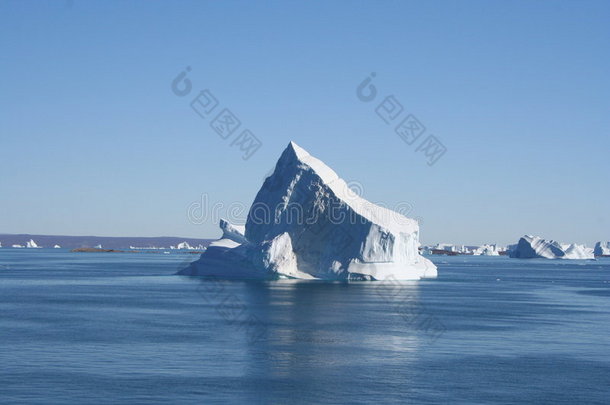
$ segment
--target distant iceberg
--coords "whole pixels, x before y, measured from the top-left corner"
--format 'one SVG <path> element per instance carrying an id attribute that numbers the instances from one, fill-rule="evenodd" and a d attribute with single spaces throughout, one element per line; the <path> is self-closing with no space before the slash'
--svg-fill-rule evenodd
<path id="1" fill-rule="evenodd" d="M 223 232 L 222 238 L 212 243 L 198 260 L 178 274 L 187 275 L 269 279 L 276 278 L 343 280 L 383 280 L 390 277 L 400 280 L 417 280 L 424 277 L 436 277 L 437 269 L 433 263 L 419 254 L 419 225 L 416 221 L 365 200 L 349 189 L 348 185 L 332 169 L 291 141 L 282 154 L 272 174 L 265 180 L 250 209 L 245 227 L 230 224 L 222 219 L 220 226 Z"/>
<path id="2" fill-rule="evenodd" d="M 26 248 L 38 248 L 41 246 L 38 246 L 36 242 L 32 239 L 29 240 L 31 241 L 26 242 Z"/>
<path id="3" fill-rule="evenodd" d="M 594 253 L 595 256 L 610 256 L 610 242 L 606 241 L 607 242 L 602 242 L 600 241 L 595 244 Z"/>
<path id="4" fill-rule="evenodd" d="M 465 246 L 457 246 L 452 244 L 446 243 L 437 243 L 437 244 L 430 248 L 430 250 L 441 251 L 449 252 L 454 253 L 464 253 Z"/>
<path id="5" fill-rule="evenodd" d="M 57 244 L 55 245 L 54 246 L 55 249 L 60 249 L 61 247 L 61 246 Z"/>
<path id="6" fill-rule="evenodd" d="M 485 244 L 475 249 L 472 254 L 474 255 L 489 256 L 499 256 L 501 250 L 496 246 L 498 245 L 493 245 Z"/>
<path id="7" fill-rule="evenodd" d="M 436 245 L 424 246 L 421 248 L 423 254 L 446 255 L 452 255 L 471 254 L 467 247 L 463 246 L 454 245 L 449 243 L 437 243 Z"/>
<path id="8" fill-rule="evenodd" d="M 536 258 L 559 259 L 594 259 L 593 249 L 587 247 L 583 245 L 573 244 L 564 244 L 551 240 L 547 240 L 529 235 L 524 235 L 519 241 L 517 245 L 513 247 L 509 253 L 510 257 L 515 258 Z"/>
<path id="9" fill-rule="evenodd" d="M 180 243 L 179 243 L 176 248 L 177 249 L 187 249 L 191 250 L 195 249 L 191 246 L 185 241 Z"/>
<path id="10" fill-rule="evenodd" d="M 481 246 L 474 246 L 456 245 L 448 243 L 438 243 L 435 245 L 424 246 L 422 250 L 425 254 L 442 255 L 447 255 L 451 256 L 458 255 L 491 256 L 498 256 L 506 254 L 506 248 L 495 244 L 485 244 Z"/>

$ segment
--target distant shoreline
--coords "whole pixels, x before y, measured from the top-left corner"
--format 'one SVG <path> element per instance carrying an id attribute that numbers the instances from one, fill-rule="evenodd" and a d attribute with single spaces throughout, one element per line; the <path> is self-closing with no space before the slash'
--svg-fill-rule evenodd
<path id="1" fill-rule="evenodd" d="M 90 236 L 50 235 L 32 234 L 0 234 L 0 241 L 2 248 L 10 248 L 14 245 L 26 246 L 27 241 L 34 240 L 39 247 L 48 248 L 52 248 L 57 245 L 64 249 L 97 248 L 105 250 L 170 250 L 185 242 L 189 246 L 182 250 L 202 250 L 198 247 L 206 247 L 215 239 L 199 238 L 171 237 L 166 236 L 156 237 L 124 237 Z"/>
<path id="2" fill-rule="evenodd" d="M 164 253 L 168 250 L 164 249 L 146 250 L 148 249 L 128 250 L 105 249 L 97 248 L 76 248 L 69 251 L 75 253 Z M 180 253 L 189 254 L 200 254 L 204 251 L 179 250 Z"/>

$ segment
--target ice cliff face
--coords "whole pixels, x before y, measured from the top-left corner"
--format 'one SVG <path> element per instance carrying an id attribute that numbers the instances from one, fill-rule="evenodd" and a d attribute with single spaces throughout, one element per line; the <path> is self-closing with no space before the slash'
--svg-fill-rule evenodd
<path id="1" fill-rule="evenodd" d="M 602 242 L 600 241 L 595 244 L 594 253 L 595 256 L 610 256 L 610 242 Z"/>
<path id="2" fill-rule="evenodd" d="M 517 245 L 510 250 L 510 257 L 517 258 L 536 258 L 559 259 L 594 259 L 593 249 L 585 247 L 584 245 L 572 244 L 563 244 L 552 240 L 548 241 L 535 236 L 526 235 L 520 239 Z"/>
<path id="3" fill-rule="evenodd" d="M 250 209 L 244 231 L 221 220 L 223 238 L 212 244 L 199 260 L 180 273 L 192 275 L 259 278 L 284 277 L 314 279 L 332 279 L 382 280 L 392 276 L 400 280 L 416 280 L 423 277 L 435 277 L 437 273 L 434 265 L 418 253 L 419 241 L 419 228 L 418 223 L 395 212 L 371 203 L 352 192 L 347 185 L 333 170 L 291 141 L 282 154 L 273 172 L 265 181 Z"/>

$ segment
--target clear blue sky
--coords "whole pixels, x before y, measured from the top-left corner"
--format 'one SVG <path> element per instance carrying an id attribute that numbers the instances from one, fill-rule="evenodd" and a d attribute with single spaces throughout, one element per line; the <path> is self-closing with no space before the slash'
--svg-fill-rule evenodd
<path id="1" fill-rule="evenodd" d="M 421 242 L 514 243 L 525 232 L 569 242 L 591 242 L 610 239 L 610 189 L 608 185 L 610 140 L 610 1 L 369 1 L 300 2 L 108 1 L 1 1 L 0 6 L 0 162 L 0 232 L 116 236 L 171 236 L 217 237 L 216 223 L 191 224 L 186 215 L 187 207 L 205 192 L 211 204 L 250 203 L 284 147 L 292 139 L 335 169 L 344 179 L 361 183 L 365 198 L 391 206 L 406 201 L 414 207 L 411 215 L 422 219 Z M 248 161 L 189 107 L 191 96 L 181 98 L 171 93 L 171 81 L 188 65 L 194 92 L 208 87 L 264 144 Z M 402 141 L 374 112 L 378 100 L 367 104 L 356 99 L 356 86 L 373 71 L 380 98 L 392 94 L 446 146 L 448 152 L 431 168 L 422 153 Z"/>

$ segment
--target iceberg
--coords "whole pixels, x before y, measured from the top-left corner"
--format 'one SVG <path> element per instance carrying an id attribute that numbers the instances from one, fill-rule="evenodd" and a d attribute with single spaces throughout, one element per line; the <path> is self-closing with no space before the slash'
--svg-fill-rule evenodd
<path id="1" fill-rule="evenodd" d="M 518 244 L 511 249 L 509 256 L 513 258 L 536 258 L 559 259 L 594 259 L 593 249 L 587 247 L 583 245 L 573 244 L 564 244 L 551 240 L 547 240 L 529 235 L 525 235 L 519 240 Z"/>
<path id="2" fill-rule="evenodd" d="M 180 243 L 176 246 L 176 249 L 180 249 L 178 250 L 184 249 L 188 249 L 190 250 L 195 249 L 185 241 Z"/>
<path id="3" fill-rule="evenodd" d="M 265 279 L 284 278 L 334 280 L 383 280 L 389 278 L 400 280 L 418 280 L 425 277 L 437 277 L 437 269 L 433 263 L 419 254 L 419 226 L 417 222 L 398 213 L 367 201 L 352 191 L 344 180 L 325 164 L 291 141 L 280 157 L 272 174 L 266 178 L 249 211 L 245 226 L 232 225 L 226 220 L 220 220 L 222 236 L 218 241 L 212 242 L 198 260 L 179 272 L 183 275 Z"/>
<path id="4" fill-rule="evenodd" d="M 60 245 L 56 244 L 54 246 L 55 249 L 59 249 L 62 247 Z"/>
<path id="5" fill-rule="evenodd" d="M 452 244 L 446 243 L 437 243 L 432 249 L 441 251 L 452 252 L 460 252 L 460 247 L 457 246 Z"/>
<path id="6" fill-rule="evenodd" d="M 489 256 L 498 256 L 500 255 L 500 251 L 497 246 L 498 245 L 493 245 L 485 244 L 475 249 L 472 254 L 474 255 Z"/>
<path id="7" fill-rule="evenodd" d="M 26 248 L 39 248 L 39 247 L 36 242 L 32 239 L 29 240 L 31 241 L 26 242 Z"/>
<path id="8" fill-rule="evenodd" d="M 440 255 L 448 255 L 452 256 L 460 254 L 466 254 L 462 250 L 463 246 L 459 247 L 455 245 L 447 243 L 437 243 L 436 245 L 430 246 L 423 246 L 421 250 L 429 254 Z"/>
<path id="9" fill-rule="evenodd" d="M 605 242 L 598 241 L 595 245 L 594 251 L 594 255 L 597 256 L 610 256 L 610 242 L 607 241 Z"/>

